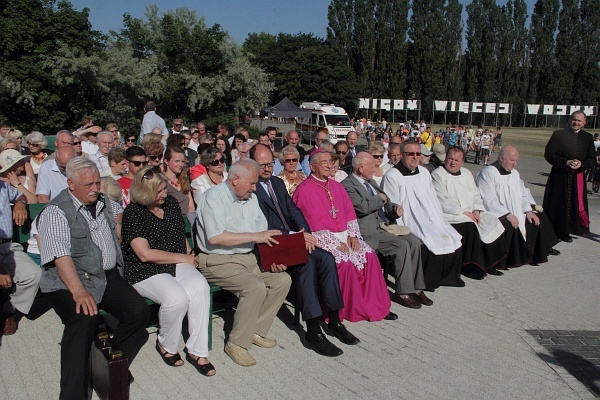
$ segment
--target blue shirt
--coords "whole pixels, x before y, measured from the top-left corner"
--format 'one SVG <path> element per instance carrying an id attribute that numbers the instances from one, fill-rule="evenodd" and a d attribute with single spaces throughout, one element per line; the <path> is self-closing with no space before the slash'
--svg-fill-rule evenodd
<path id="1" fill-rule="evenodd" d="M 13 224 L 12 211 L 10 204 L 15 202 L 21 193 L 11 185 L 4 181 L 0 181 L 0 238 L 7 239 L 12 238 L 13 232 Z"/>

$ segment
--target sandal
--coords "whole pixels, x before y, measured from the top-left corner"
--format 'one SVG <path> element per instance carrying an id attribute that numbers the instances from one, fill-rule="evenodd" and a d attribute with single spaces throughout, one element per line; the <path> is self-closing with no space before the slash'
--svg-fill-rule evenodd
<path id="1" fill-rule="evenodd" d="M 195 359 L 188 353 L 187 355 L 186 353 L 186 360 L 192 364 L 201 374 L 208 377 L 213 376 L 216 374 L 216 370 L 212 364 L 210 362 L 206 364 L 199 364 L 198 361 L 201 358 L 199 357 Z M 214 370 L 214 373 L 209 373 Z"/>
<path id="2" fill-rule="evenodd" d="M 165 363 L 170 366 L 175 367 L 179 367 L 183 365 L 183 362 L 180 366 L 175 364 L 179 361 L 183 361 L 179 353 L 172 354 L 165 351 L 159 343 L 158 339 L 157 338 L 156 345 L 156 349 Z"/>

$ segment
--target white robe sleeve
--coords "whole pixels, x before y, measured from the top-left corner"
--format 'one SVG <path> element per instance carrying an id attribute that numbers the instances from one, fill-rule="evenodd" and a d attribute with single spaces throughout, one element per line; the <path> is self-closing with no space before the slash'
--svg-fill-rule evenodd
<path id="1" fill-rule="evenodd" d="M 510 210 L 501 203 L 497 195 L 496 175 L 500 176 L 493 166 L 489 166 L 479 172 L 476 177 L 476 183 L 483 201 L 484 207 L 499 218 L 510 213 Z"/>
<path id="2" fill-rule="evenodd" d="M 441 166 L 431 174 L 433 185 L 443 213 L 445 214 L 458 215 L 463 214 L 465 211 L 459 202 L 451 198 L 447 190 L 448 178 L 448 173 Z"/>

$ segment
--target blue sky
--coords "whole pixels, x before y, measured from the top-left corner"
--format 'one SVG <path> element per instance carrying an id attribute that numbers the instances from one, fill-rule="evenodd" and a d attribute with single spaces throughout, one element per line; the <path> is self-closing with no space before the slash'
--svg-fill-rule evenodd
<path id="1" fill-rule="evenodd" d="M 265 32 L 275 34 L 282 32 L 291 34 L 304 33 L 312 33 L 320 37 L 326 37 L 327 19 L 327 10 L 330 0 L 256 0 L 252 1 L 232 0 L 211 1 L 207 0 L 70 0 L 76 10 L 81 10 L 86 7 L 90 9 L 90 21 L 94 29 L 107 33 L 111 30 L 119 31 L 122 27 L 123 14 L 128 13 L 137 18 L 143 18 L 147 4 L 157 4 L 160 12 L 181 7 L 193 9 L 200 16 L 204 16 L 207 25 L 220 24 L 238 44 L 242 44 L 249 33 Z M 528 7 L 529 14 L 531 14 L 535 0 L 526 0 Z M 461 0 L 463 4 L 468 5 L 471 1 Z M 498 4 L 505 4 L 505 0 L 497 0 Z"/>

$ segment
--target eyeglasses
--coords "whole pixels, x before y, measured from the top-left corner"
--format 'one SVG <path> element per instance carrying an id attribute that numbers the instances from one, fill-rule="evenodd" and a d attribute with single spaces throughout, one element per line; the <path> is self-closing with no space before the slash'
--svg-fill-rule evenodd
<path id="1" fill-rule="evenodd" d="M 428 158 L 431 157 L 431 154 L 428 155 L 424 154 L 420 154 L 423 156 Z"/>
<path id="2" fill-rule="evenodd" d="M 349 152 L 337 151 L 336 150 L 336 154 L 341 155 L 347 155 L 348 153 Z"/>
<path id="3" fill-rule="evenodd" d="M 219 164 L 225 164 L 225 159 L 223 158 L 218 158 L 220 159 L 216 159 L 209 162 L 209 165 L 217 167 Z"/>
<path id="4" fill-rule="evenodd" d="M 319 165 L 323 166 L 332 165 L 335 163 L 331 160 L 323 160 L 319 162 Z"/>
<path id="5" fill-rule="evenodd" d="M 275 163 L 273 162 L 269 162 L 271 163 L 259 164 L 259 165 L 261 169 L 272 168 L 273 168 L 273 167 Z"/>
<path id="6" fill-rule="evenodd" d="M 141 179 L 145 179 L 150 180 L 155 176 L 153 175 L 158 174 L 162 173 L 161 167 L 157 165 L 145 172 Z"/>
<path id="7" fill-rule="evenodd" d="M 125 142 L 130 142 L 135 143 L 136 139 L 134 138 L 129 138 L 125 140 L 127 141 Z"/>
<path id="8" fill-rule="evenodd" d="M 153 160 L 158 160 L 162 157 L 159 155 L 151 155 L 150 154 L 149 159 L 155 161 Z"/>
<path id="9" fill-rule="evenodd" d="M 135 167 L 146 166 L 148 163 L 148 161 L 136 161 L 128 160 L 128 162 L 132 163 Z"/>
<path id="10" fill-rule="evenodd" d="M 81 141 L 74 141 L 73 144 L 73 146 L 81 145 Z"/>
<path id="11" fill-rule="evenodd" d="M 41 145 L 38 143 L 27 142 L 28 146 L 31 146 L 29 147 L 34 146 L 38 147 Z"/>
<path id="12" fill-rule="evenodd" d="M 402 153 L 408 156 L 421 156 L 422 153 L 420 152 L 404 152 Z"/>
<path id="13" fill-rule="evenodd" d="M 296 158 L 292 158 L 294 159 L 285 159 L 284 162 L 287 163 L 294 163 L 298 162 L 298 159 Z"/>
<path id="14" fill-rule="evenodd" d="M 372 154 L 373 158 L 378 159 L 382 159 L 383 157 L 383 155 L 373 155 Z"/>
<path id="15" fill-rule="evenodd" d="M 180 126 L 184 125 L 180 123 L 178 124 L 174 124 L 174 126 Z"/>

